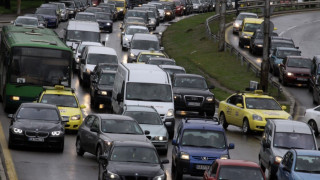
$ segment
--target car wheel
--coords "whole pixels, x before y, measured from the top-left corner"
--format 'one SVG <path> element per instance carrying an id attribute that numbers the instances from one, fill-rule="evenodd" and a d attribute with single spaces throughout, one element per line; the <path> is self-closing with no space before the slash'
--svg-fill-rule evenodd
<path id="1" fill-rule="evenodd" d="M 249 134 L 250 132 L 250 126 L 248 120 L 249 119 L 244 119 L 242 127 L 242 130 L 244 134 Z"/>
<path id="2" fill-rule="evenodd" d="M 319 134 L 317 125 L 315 121 L 314 120 L 310 120 L 308 123 L 309 125 L 313 130 L 315 136 L 317 137 Z"/>
<path id="3" fill-rule="evenodd" d="M 102 180 L 106 179 L 104 175 L 104 169 L 103 164 L 99 162 L 99 166 L 98 164 L 99 168 L 98 175 L 98 180 Z"/>
<path id="4" fill-rule="evenodd" d="M 99 161 L 99 159 L 103 152 L 102 153 L 102 149 L 100 145 L 98 145 L 96 152 L 96 158 L 98 163 Z"/>
<path id="5" fill-rule="evenodd" d="M 171 173 L 172 177 L 174 177 L 176 166 L 175 168 L 173 161 L 171 164 Z"/>
<path id="6" fill-rule="evenodd" d="M 82 148 L 81 145 L 81 143 L 80 138 L 77 138 L 76 143 L 76 152 L 78 156 L 83 156 L 85 152 Z"/>
<path id="7" fill-rule="evenodd" d="M 269 165 L 268 170 L 268 176 L 269 180 L 273 180 L 276 179 L 276 174 L 273 169 L 271 165 Z"/>
<path id="8" fill-rule="evenodd" d="M 62 141 L 60 145 L 57 149 L 57 152 L 62 153 L 64 150 L 64 141 Z"/>
<path id="9" fill-rule="evenodd" d="M 172 179 L 177 180 L 182 180 L 183 179 L 183 175 L 180 171 L 179 173 L 178 167 L 175 168 L 174 178 Z"/>
<path id="10" fill-rule="evenodd" d="M 222 124 L 223 128 L 226 129 L 227 129 L 228 125 L 228 124 L 225 117 L 224 113 L 222 112 L 220 115 L 219 119 L 221 124 Z"/>

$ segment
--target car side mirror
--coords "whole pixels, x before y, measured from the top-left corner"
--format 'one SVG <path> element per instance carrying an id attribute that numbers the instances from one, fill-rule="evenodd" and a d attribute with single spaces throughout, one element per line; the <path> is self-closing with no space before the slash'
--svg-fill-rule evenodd
<path id="1" fill-rule="evenodd" d="M 266 142 L 267 141 L 262 141 L 263 148 L 270 148 L 270 143 Z"/>
<path id="2" fill-rule="evenodd" d="M 126 34 L 124 33 L 126 32 L 121 32 L 122 35 Z"/>
<path id="3" fill-rule="evenodd" d="M 285 106 L 281 106 L 282 110 L 286 110 L 288 108 Z"/>
<path id="4" fill-rule="evenodd" d="M 93 132 L 99 133 L 97 132 L 99 132 L 97 128 L 93 127 L 90 127 L 90 131 Z"/>
<path id="5" fill-rule="evenodd" d="M 209 89 L 215 89 L 215 87 L 216 86 L 213 85 L 209 86 Z"/>
<path id="6" fill-rule="evenodd" d="M 149 135 L 150 133 L 150 131 L 146 130 L 144 131 L 145 135 Z"/>
<path id="7" fill-rule="evenodd" d="M 13 119 L 13 114 L 8 114 L 8 118 Z"/>
<path id="8" fill-rule="evenodd" d="M 86 108 L 86 107 L 83 103 L 81 106 L 80 104 L 80 109 L 82 109 Z"/>
<path id="9" fill-rule="evenodd" d="M 228 147 L 228 149 L 234 149 L 235 147 L 236 146 L 232 143 L 230 143 Z"/>
<path id="10" fill-rule="evenodd" d="M 85 64 L 85 59 L 80 59 L 81 64 Z"/>
<path id="11" fill-rule="evenodd" d="M 123 98 L 121 94 L 119 92 L 117 95 L 117 100 L 118 102 L 122 102 L 123 100 Z"/>
<path id="12" fill-rule="evenodd" d="M 161 160 L 161 164 L 168 164 L 169 162 L 169 160 L 167 159 L 163 159 L 165 160 Z"/>
<path id="13" fill-rule="evenodd" d="M 177 140 L 175 139 L 172 140 L 172 145 L 177 145 Z"/>
<path id="14" fill-rule="evenodd" d="M 240 108 L 243 108 L 243 105 L 241 103 L 237 103 L 236 106 Z"/>
<path id="15" fill-rule="evenodd" d="M 164 47 L 160 47 L 160 51 L 164 51 Z"/>
<path id="16" fill-rule="evenodd" d="M 299 49 L 299 47 L 294 47 L 297 49 Z"/>
<path id="17" fill-rule="evenodd" d="M 100 155 L 99 158 L 99 162 L 105 164 L 109 163 L 108 162 L 108 155 Z"/>

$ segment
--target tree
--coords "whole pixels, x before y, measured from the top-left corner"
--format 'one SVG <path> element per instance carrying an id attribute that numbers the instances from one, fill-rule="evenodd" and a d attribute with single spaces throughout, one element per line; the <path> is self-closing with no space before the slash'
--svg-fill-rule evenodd
<path id="1" fill-rule="evenodd" d="M 11 5 L 10 0 L 4 0 L 4 7 L 7 9 L 11 9 Z"/>

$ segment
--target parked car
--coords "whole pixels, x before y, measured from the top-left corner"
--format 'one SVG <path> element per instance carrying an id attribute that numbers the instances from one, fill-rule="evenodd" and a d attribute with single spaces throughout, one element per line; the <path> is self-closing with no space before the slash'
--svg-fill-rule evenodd
<path id="1" fill-rule="evenodd" d="M 229 150 L 234 148 L 234 143 L 227 144 L 227 139 L 223 128 L 217 121 L 217 117 L 212 120 L 199 118 L 187 119 L 189 118 L 181 120 L 178 126 L 177 131 L 172 142 L 173 147 L 172 150 L 172 161 L 171 170 L 173 178 L 172 179 L 178 180 L 183 179 L 183 174 L 188 174 L 194 176 L 203 176 L 205 170 L 208 170 L 215 161 L 219 159 L 230 159 Z"/>
<path id="2" fill-rule="evenodd" d="M 308 180 L 318 180 L 320 177 L 320 161 L 319 163 L 320 157 L 320 152 L 318 151 L 294 149 L 290 149 L 284 156 L 283 159 L 279 165 L 277 173 L 277 180 L 289 180 L 293 179 Z"/>
<path id="3" fill-rule="evenodd" d="M 279 71 L 279 82 L 280 82 L 285 86 L 288 84 L 301 84 L 308 85 L 310 77 L 311 77 L 311 66 L 312 62 L 311 59 L 305 57 L 297 56 L 288 56 L 283 60 L 283 64 L 280 64 Z"/>
<path id="4" fill-rule="evenodd" d="M 54 28 L 58 27 L 59 22 L 58 15 L 56 11 L 56 9 L 50 8 L 37 8 L 36 12 L 34 13 L 37 14 L 38 14 L 44 17 L 47 22 L 47 27 L 54 27 Z"/>
<path id="5" fill-rule="evenodd" d="M 259 155 L 259 163 L 263 171 L 268 170 L 268 175 L 269 179 L 275 179 L 279 164 L 282 160 L 285 153 L 290 149 L 299 149 L 314 150 L 318 150 L 316 139 L 314 135 L 313 131 L 309 125 L 303 122 L 289 120 L 269 119 L 266 124 L 264 132 L 262 137 L 260 150 Z"/>
<path id="6" fill-rule="evenodd" d="M 288 56 L 301 56 L 301 51 L 295 48 L 293 48 L 279 47 L 275 49 L 268 59 L 269 60 L 270 68 L 270 72 L 273 73 L 274 76 L 279 76 L 279 68 L 280 64 L 283 64 L 283 59 L 284 59 Z"/>
<path id="7" fill-rule="evenodd" d="M 209 169 L 205 171 L 203 178 L 203 180 L 218 180 L 222 179 L 235 180 L 266 180 L 265 176 L 260 167 L 258 164 L 253 162 L 241 160 L 221 159 L 217 159 L 210 167 Z"/>
<path id="8" fill-rule="evenodd" d="M 17 110 L 15 114 L 9 114 L 8 116 L 11 120 L 9 128 L 9 133 L 8 146 L 10 149 L 15 148 L 19 146 L 26 146 L 47 147 L 55 149 L 59 152 L 63 152 L 64 148 L 64 136 L 65 132 L 64 127 L 64 123 L 69 121 L 66 119 L 62 119 L 60 113 L 58 109 L 55 105 L 38 103 L 22 103 Z"/>

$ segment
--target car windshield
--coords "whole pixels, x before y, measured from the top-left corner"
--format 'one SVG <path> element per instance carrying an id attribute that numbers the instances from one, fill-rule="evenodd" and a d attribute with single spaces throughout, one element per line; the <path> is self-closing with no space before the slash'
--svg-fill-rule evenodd
<path id="1" fill-rule="evenodd" d="M 54 16 L 56 16 L 56 10 L 55 9 L 43 8 L 39 8 L 37 9 L 35 14 L 44 14 Z"/>
<path id="2" fill-rule="evenodd" d="M 181 145 L 184 146 L 207 147 L 210 148 L 226 149 L 226 144 L 225 137 L 223 133 L 224 132 L 209 130 L 196 129 L 194 130 L 190 129 L 186 129 L 185 131 L 184 129 L 183 135 L 181 141 Z"/>
<path id="3" fill-rule="evenodd" d="M 271 45 L 271 49 L 276 49 L 278 47 L 282 47 L 295 48 L 295 45 L 293 43 L 289 43 L 275 42 L 277 43 L 272 42 Z"/>
<path id="4" fill-rule="evenodd" d="M 141 83 L 139 83 L 129 82 L 131 83 L 127 83 L 126 92 L 126 99 L 129 100 L 149 101 L 166 102 L 172 102 L 172 90 L 170 85 L 164 84 Z"/>
<path id="5" fill-rule="evenodd" d="M 148 64 L 159 65 L 175 65 L 175 62 L 171 60 L 164 60 L 158 59 L 154 59 L 149 61 L 148 60 Z"/>
<path id="6" fill-rule="evenodd" d="M 63 2 L 66 6 L 68 8 L 74 8 L 74 6 L 75 8 L 74 3 L 70 2 Z"/>
<path id="7" fill-rule="evenodd" d="M 174 81 L 174 86 L 177 87 L 193 88 L 200 89 L 208 89 L 207 84 L 204 78 L 194 77 L 176 77 Z"/>
<path id="8" fill-rule="evenodd" d="M 249 109 L 256 109 L 273 110 L 282 110 L 282 109 L 278 103 L 273 99 L 269 98 L 247 98 L 245 99 L 246 103 L 246 108 Z"/>
<path id="9" fill-rule="evenodd" d="M 277 57 L 280 58 L 284 59 L 285 57 L 290 56 L 301 56 L 301 52 L 299 51 L 284 50 L 280 50 L 278 51 L 277 52 Z"/>
<path id="10" fill-rule="evenodd" d="M 98 67 L 102 70 L 106 70 L 117 71 L 118 67 L 118 65 L 116 64 L 109 64 L 107 65 L 101 65 Z"/>
<path id="11" fill-rule="evenodd" d="M 126 18 L 131 17 L 140 17 L 145 20 L 146 20 L 147 16 L 146 18 L 146 12 L 142 11 L 127 11 L 126 16 L 125 14 Z"/>
<path id="12" fill-rule="evenodd" d="M 100 32 L 83 31 L 73 30 L 68 30 L 67 33 L 67 41 L 85 41 L 96 42 L 100 42 Z"/>
<path id="13" fill-rule="evenodd" d="M 141 54 L 138 58 L 138 62 L 147 62 L 150 58 L 157 57 L 166 57 L 164 55 L 152 54 Z"/>
<path id="14" fill-rule="evenodd" d="M 242 31 L 247 32 L 254 32 L 258 29 L 259 29 L 261 24 L 250 23 L 246 23 L 244 26 L 244 30 Z"/>
<path id="15" fill-rule="evenodd" d="M 132 43 L 131 49 L 147 50 L 151 51 L 153 50 L 158 51 L 160 50 L 160 46 L 158 41 L 146 40 L 136 40 L 132 41 Z"/>
<path id="16" fill-rule="evenodd" d="M 62 107 L 67 107 L 78 108 L 78 104 L 76 99 L 75 96 L 71 95 L 67 95 L 51 94 L 44 94 L 40 102 L 40 103 L 51 104 Z"/>
<path id="17" fill-rule="evenodd" d="M 130 17 L 126 19 L 125 22 L 126 23 L 137 23 L 135 22 L 141 23 L 145 23 L 145 20 L 142 18 L 130 18 Z"/>
<path id="18" fill-rule="evenodd" d="M 115 77 L 115 74 L 113 73 L 102 73 L 99 79 L 98 84 L 101 85 L 108 85 L 113 86 Z"/>
<path id="19" fill-rule="evenodd" d="M 115 1 L 115 6 L 118 7 L 124 7 L 124 1 Z"/>
<path id="20" fill-rule="evenodd" d="M 39 107 L 23 107 L 19 109 L 19 112 L 18 112 L 16 117 L 19 119 L 37 120 L 54 121 L 59 121 L 59 115 L 56 109 L 52 109 Z"/>
<path id="21" fill-rule="evenodd" d="M 101 126 L 102 132 L 106 133 L 125 134 L 135 134 L 140 135 L 144 134 L 142 130 L 137 122 L 132 120 L 122 120 L 124 119 L 118 120 L 106 119 L 102 119 Z"/>
<path id="22" fill-rule="evenodd" d="M 25 18 L 18 18 L 15 20 L 15 24 L 19 24 L 29 26 L 38 26 L 38 21 L 37 19 Z"/>
<path id="23" fill-rule="evenodd" d="M 290 149 L 301 149 L 316 150 L 316 149 L 313 136 L 312 134 L 291 133 L 281 132 L 276 132 L 273 141 L 273 146 L 277 148 Z"/>
<path id="24" fill-rule="evenodd" d="M 88 55 L 87 60 L 87 64 L 91 64 L 96 65 L 99 63 L 103 63 L 118 64 L 118 61 L 117 56 L 113 55 L 103 54 L 92 54 L 92 53 Z"/>
<path id="25" fill-rule="evenodd" d="M 89 14 L 82 14 L 78 13 L 75 18 L 75 20 L 84 21 L 96 21 L 95 15 L 91 14 L 93 15 Z"/>
<path id="26" fill-rule="evenodd" d="M 155 13 L 151 11 L 148 11 L 148 17 L 151 18 L 155 18 Z"/>
<path id="27" fill-rule="evenodd" d="M 113 148 L 110 158 L 110 161 L 123 162 L 133 162 L 151 164 L 159 164 L 159 159 L 155 150 L 151 148 L 141 147 L 117 146 Z"/>
<path id="28" fill-rule="evenodd" d="M 258 16 L 254 15 L 243 14 L 239 14 L 239 15 L 236 20 L 243 20 L 245 18 L 258 18 Z"/>
<path id="29" fill-rule="evenodd" d="M 295 167 L 295 171 L 300 172 L 316 173 L 319 174 L 320 172 L 320 158 L 319 156 L 315 156 L 309 155 L 311 156 L 305 155 L 298 155 L 296 161 Z"/>
<path id="30" fill-rule="evenodd" d="M 124 114 L 124 115 L 129 116 L 133 118 L 140 124 L 145 124 L 158 125 L 162 125 L 162 121 L 159 114 L 157 112 L 153 112 L 135 111 L 126 111 Z"/>
<path id="31" fill-rule="evenodd" d="M 192 0 L 192 3 L 195 4 L 199 4 L 199 0 Z"/>
<path id="32" fill-rule="evenodd" d="M 257 32 L 256 39 L 263 39 L 264 36 L 263 35 L 260 31 L 258 34 Z"/>
<path id="33" fill-rule="evenodd" d="M 145 33 L 145 34 L 149 33 L 149 30 L 146 28 L 141 29 L 143 28 L 130 28 L 130 27 L 126 29 L 126 34 L 129 35 L 134 35 L 136 33 Z"/>
<path id="34" fill-rule="evenodd" d="M 225 165 L 220 167 L 219 175 L 218 179 L 221 180 L 264 180 L 264 177 L 260 169 L 259 168 L 240 166 L 233 166 Z"/>
<path id="35" fill-rule="evenodd" d="M 100 13 L 96 13 L 96 15 L 95 13 L 96 19 L 107 20 L 111 20 L 111 18 L 110 14 L 102 13 L 104 14 Z"/>
<path id="36" fill-rule="evenodd" d="M 162 68 L 168 73 L 170 74 L 168 75 L 179 74 L 185 74 L 186 72 L 182 69 L 176 69 L 166 68 Z"/>
<path id="37" fill-rule="evenodd" d="M 301 68 L 310 68 L 311 70 L 312 61 L 309 59 L 303 59 L 295 58 L 291 58 L 289 59 L 288 60 L 287 65 L 288 67 Z"/>

